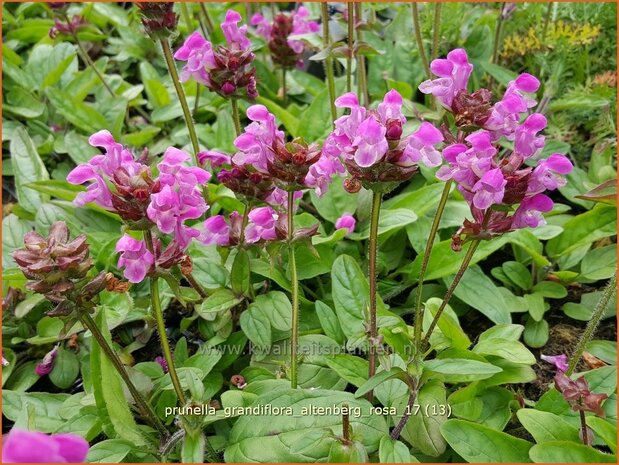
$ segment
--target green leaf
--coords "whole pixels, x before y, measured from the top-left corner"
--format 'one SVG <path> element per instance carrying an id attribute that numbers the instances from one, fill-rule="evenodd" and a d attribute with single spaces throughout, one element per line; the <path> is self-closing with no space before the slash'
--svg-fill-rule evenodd
<path id="1" fill-rule="evenodd" d="M 534 320 L 533 318 L 528 318 L 526 324 L 524 334 L 524 340 L 527 345 L 534 348 L 539 348 L 545 345 L 549 338 L 549 325 L 547 321 L 543 319 L 539 322 Z"/>
<path id="2" fill-rule="evenodd" d="M 598 95 L 591 93 L 579 93 L 560 99 L 554 100 L 549 106 L 550 111 L 561 111 L 586 110 L 590 111 L 609 106 L 609 100 L 600 95 Z"/>
<path id="3" fill-rule="evenodd" d="M 617 456 L 603 453 L 593 448 L 584 445 L 566 441 L 549 441 L 533 446 L 530 451 L 530 457 L 534 463 L 617 463 Z"/>
<path id="4" fill-rule="evenodd" d="M 68 153 L 72 160 L 77 164 L 88 163 L 93 156 L 100 154 L 99 150 L 88 143 L 88 138 L 74 131 L 70 131 L 65 134 L 65 146 Z"/>
<path id="5" fill-rule="evenodd" d="M 4 217 L 2 221 L 2 256 L 3 272 L 8 268 L 16 266 L 12 257 L 11 254 L 14 250 L 24 247 L 24 242 L 23 237 L 31 228 L 28 222 L 21 220 L 15 215 L 11 213 Z M 20 276 L 23 276 L 20 270 L 19 272 Z"/>
<path id="6" fill-rule="evenodd" d="M 478 266 L 471 266 L 466 271 L 463 276 L 454 293 L 455 296 L 469 305 L 478 310 L 495 323 L 500 324 L 506 324 L 511 323 L 511 319 L 510 310 L 495 284 L 492 281 Z M 446 283 L 453 281 L 445 279 Z"/>
<path id="7" fill-rule="evenodd" d="M 271 292 L 257 296 L 255 302 L 250 305 L 247 311 L 253 311 L 258 310 L 262 312 L 267 318 L 271 322 L 271 326 L 275 329 L 281 331 L 290 331 L 292 324 L 292 306 L 289 299 L 283 292 L 277 291 L 271 291 Z"/>
<path id="8" fill-rule="evenodd" d="M 556 258 L 566 255 L 582 246 L 585 246 L 602 238 L 616 234 L 617 226 L 617 216 L 615 207 L 600 204 L 589 211 L 581 214 L 564 223 L 564 231 L 558 236 L 547 243 L 547 250 L 549 255 Z"/>
<path id="9" fill-rule="evenodd" d="M 393 367 L 389 370 L 379 372 L 359 387 L 355 393 L 355 397 L 360 397 L 371 391 L 379 385 L 389 380 L 395 379 L 399 379 L 409 384 L 410 382 L 410 377 L 401 367 Z"/>
<path id="10" fill-rule="evenodd" d="M 391 209 L 382 211 L 379 219 L 378 234 L 380 236 L 389 232 L 401 229 L 417 220 L 417 215 L 413 212 L 407 209 L 402 208 L 400 209 Z M 367 239 L 369 236 L 369 224 L 362 230 L 358 233 L 351 234 L 351 238 L 358 239 Z"/>
<path id="11" fill-rule="evenodd" d="M 181 450 L 181 463 L 203 463 L 205 450 L 206 440 L 205 436 L 201 430 L 192 432 L 187 431 L 183 440 Z"/>
<path id="12" fill-rule="evenodd" d="M 393 439 L 387 435 L 381 439 L 379 447 L 379 459 L 380 463 L 418 463 L 419 461 L 412 457 L 408 449 L 404 443 Z"/>
<path id="13" fill-rule="evenodd" d="M 2 389 L 2 414 L 14 423 L 13 427 L 27 430 L 32 429 L 40 432 L 51 433 L 55 431 L 63 425 L 66 420 L 62 419 L 58 413 L 63 404 L 70 396 L 69 394 L 34 393 L 18 392 L 6 389 Z"/>
<path id="14" fill-rule="evenodd" d="M 514 363 L 532 365 L 536 363 L 535 357 L 521 342 L 505 339 L 497 338 L 480 340 L 473 349 L 473 352 L 484 355 L 492 355 L 501 357 Z"/>
<path id="15" fill-rule="evenodd" d="M 50 102 L 58 112 L 72 124 L 83 131 L 90 134 L 98 131 L 108 126 L 108 122 L 104 116 L 92 107 L 82 102 L 75 99 L 71 96 L 56 88 L 47 88 L 46 94 Z"/>
<path id="16" fill-rule="evenodd" d="M 424 454 L 433 457 L 437 457 L 446 451 L 447 444 L 441 433 L 440 428 L 447 420 L 447 411 L 446 388 L 441 382 L 432 381 L 425 384 L 420 390 L 418 394 L 417 402 L 419 406 L 419 411 L 411 415 L 405 427 L 402 431 L 402 437 L 408 441 L 412 446 L 419 450 Z M 440 412 L 441 408 L 445 411 Z"/>
<path id="17" fill-rule="evenodd" d="M 230 431 L 229 442 L 223 458 L 227 462 L 312 462 L 324 460 L 328 457 L 331 441 L 317 442 L 315 447 L 298 451 L 296 447 L 291 449 L 290 445 L 297 443 L 305 436 L 313 435 L 316 430 L 330 429 L 334 434 L 342 434 L 342 413 L 332 411 L 336 407 L 341 407 L 344 403 L 354 412 L 360 413 L 350 415 L 351 427 L 357 439 L 363 443 L 368 454 L 378 450 L 380 439 L 388 434 L 388 428 L 384 418 L 380 415 L 370 415 L 371 404 L 363 399 L 355 399 L 350 393 L 320 389 L 310 390 L 272 389 L 256 399 L 252 407 L 270 408 L 272 413 L 258 416 L 250 415 L 240 416 Z M 320 414 L 310 414 L 311 409 L 328 409 Z M 276 409 L 288 409 L 275 414 Z"/>
<path id="18" fill-rule="evenodd" d="M 595 416 L 587 416 L 586 421 L 587 425 L 606 443 L 615 455 L 617 452 L 617 426 L 606 420 Z"/>
<path id="19" fill-rule="evenodd" d="M 326 360 L 327 365 L 337 373 L 342 378 L 354 385 L 359 387 L 367 381 L 369 361 L 356 356 L 348 354 L 338 354 Z"/>
<path id="20" fill-rule="evenodd" d="M 286 110 L 270 100 L 260 96 L 256 98 L 256 102 L 265 106 L 266 106 L 269 111 L 275 115 L 278 120 L 282 122 L 284 126 L 291 136 L 296 137 L 298 134 L 299 124 L 299 120 Z"/>
<path id="21" fill-rule="evenodd" d="M 124 393 L 121 379 L 114 366 L 97 343 L 93 341 L 91 352 L 91 376 L 96 403 L 107 435 L 113 434 L 138 446 L 143 446 L 147 444 L 147 440 L 140 433 Z M 111 337 L 105 317 L 105 312 L 100 311 L 96 317 L 96 323 L 110 345 L 111 345 Z"/>
<path id="22" fill-rule="evenodd" d="M 479 341 L 489 340 L 497 338 L 500 339 L 506 339 L 514 341 L 518 340 L 522 334 L 524 329 L 522 325 L 516 324 L 499 324 L 493 326 L 479 335 Z"/>
<path id="23" fill-rule="evenodd" d="M 478 424 L 456 419 L 450 419 L 441 426 L 441 432 L 449 444 L 462 458 L 471 463 L 512 463 L 516 462 L 525 463 L 531 462 L 528 454 L 532 444 L 526 441 Z"/>
<path id="24" fill-rule="evenodd" d="M 527 294 L 523 296 L 527 305 L 529 314 L 534 320 L 539 322 L 543 319 L 546 308 L 546 304 L 544 298 L 541 294 L 533 293 L 535 294 Z"/>
<path id="25" fill-rule="evenodd" d="M 579 430 L 566 422 L 559 416 L 552 413 L 531 409 L 518 409 L 517 414 L 518 420 L 533 437 L 537 443 L 556 440 L 574 441 L 579 442 Z"/>
<path id="26" fill-rule="evenodd" d="M 423 362 L 424 370 L 428 370 L 440 375 L 440 378 L 449 383 L 473 381 L 489 378 L 495 374 L 501 372 L 502 369 L 489 363 L 481 362 L 476 360 L 453 358 L 448 358 L 444 359 L 436 359 Z"/>
<path id="27" fill-rule="evenodd" d="M 4 110 L 27 119 L 32 119 L 42 115 L 45 110 L 45 105 L 34 97 L 31 93 L 19 87 L 14 87 L 6 95 L 7 102 L 3 107 Z"/>
<path id="28" fill-rule="evenodd" d="M 26 184 L 37 181 L 45 181 L 49 180 L 49 175 L 42 160 L 41 159 L 33 142 L 24 128 L 19 126 L 15 131 L 10 143 L 10 150 L 14 173 L 17 197 L 21 206 L 25 209 L 33 213 L 37 211 L 43 203 L 47 201 L 49 197 L 26 187 Z"/>
<path id="29" fill-rule="evenodd" d="M 249 294 L 251 284 L 250 269 L 250 264 L 249 257 L 245 249 L 239 249 L 234 259 L 231 271 L 231 283 L 232 291 L 236 294 Z"/>
<path id="30" fill-rule="evenodd" d="M 74 61 L 73 71 L 77 71 L 76 50 L 75 46 L 67 42 L 61 42 L 53 46 L 46 44 L 40 44 L 35 46 L 32 50 L 26 66 L 24 69 L 32 78 L 37 87 L 42 90 L 57 83 L 61 78 L 65 72 Z"/>
<path id="31" fill-rule="evenodd" d="M 132 451 L 132 446 L 126 441 L 118 439 L 109 439 L 97 443 L 90 447 L 86 460 L 89 463 L 121 463 L 126 456 Z"/>
<path id="32" fill-rule="evenodd" d="M 524 265 L 519 262 L 513 261 L 510 261 L 503 263 L 502 268 L 504 272 L 511 281 L 519 287 L 524 290 L 528 290 L 533 284 L 533 280 L 532 276 L 530 272 Z"/>
<path id="33" fill-rule="evenodd" d="M 49 375 L 50 380 L 58 387 L 62 389 L 68 389 L 75 381 L 79 373 L 79 362 L 77 357 L 74 352 L 68 350 L 62 347 L 60 347 L 52 370 Z"/>
<path id="34" fill-rule="evenodd" d="M 613 244 L 603 247 L 601 247 L 591 250 L 586 254 L 581 263 L 581 277 L 591 280 L 600 280 L 610 278 L 617 270 L 617 244 Z"/>
<path id="35" fill-rule="evenodd" d="M 212 294 L 199 305 L 195 309 L 197 314 L 208 320 L 212 320 L 213 313 L 219 312 L 230 309 L 242 301 L 244 299 L 237 297 L 230 289 L 220 289 Z"/>
<path id="36" fill-rule="evenodd" d="M 514 72 L 506 68 L 496 64 L 485 61 L 481 61 L 482 68 L 489 74 L 497 80 L 501 85 L 506 86 L 511 81 L 517 79 L 517 74 Z"/>
<path id="37" fill-rule="evenodd" d="M 342 344 L 345 342 L 345 337 L 335 312 L 327 305 L 321 301 L 317 300 L 315 303 L 315 310 L 325 334 L 332 339 Z"/>
<path id="38" fill-rule="evenodd" d="M 347 255 L 340 255 L 334 262 L 332 270 L 332 290 L 336 313 L 345 336 L 350 337 L 363 331 L 364 314 L 368 305 L 369 287 L 367 281 L 356 260 Z"/>
<path id="39" fill-rule="evenodd" d="M 252 307 L 250 306 L 241 314 L 240 321 L 240 326 L 247 337 L 257 346 L 261 348 L 268 348 L 271 344 L 271 324 L 268 317 L 261 308 L 256 306 Z"/>
<path id="40" fill-rule="evenodd" d="M 568 293 L 566 287 L 559 283 L 550 281 L 542 281 L 533 286 L 532 291 L 543 296 L 547 298 L 560 299 L 566 297 Z"/>

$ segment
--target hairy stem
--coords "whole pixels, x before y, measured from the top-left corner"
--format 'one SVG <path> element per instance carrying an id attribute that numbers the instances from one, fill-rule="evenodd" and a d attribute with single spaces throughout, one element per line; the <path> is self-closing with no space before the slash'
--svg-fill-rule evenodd
<path id="1" fill-rule="evenodd" d="M 173 56 L 169 43 L 167 39 L 161 39 L 160 42 L 168 70 L 173 82 L 183 113 L 188 130 L 194 154 L 194 161 L 197 167 L 199 165 L 197 155 L 199 151 L 199 144 L 193 120 L 182 85 L 180 82 Z"/>
<path id="2" fill-rule="evenodd" d="M 368 252 L 369 266 L 369 290 L 370 294 L 369 309 L 369 316 L 370 320 L 369 331 L 369 364 L 368 379 L 372 378 L 376 371 L 376 355 L 377 333 L 377 273 L 376 268 L 378 236 L 378 226 L 379 222 L 382 193 L 374 191 L 372 200 L 371 215 L 370 231 Z M 368 398 L 371 402 L 373 398 L 373 391 L 369 391 Z"/>
<path id="3" fill-rule="evenodd" d="M 587 446 L 591 445 L 589 443 L 588 428 L 586 424 L 586 419 L 584 410 L 580 410 L 579 412 L 580 414 L 581 432 L 583 444 Z"/>
<path id="4" fill-rule="evenodd" d="M 424 67 L 426 74 L 427 79 L 431 79 L 431 72 L 428 60 L 426 55 L 421 32 L 420 23 L 419 17 L 418 6 L 416 2 L 412 2 L 412 12 L 414 29 L 415 37 L 420 57 Z"/>
<path id="5" fill-rule="evenodd" d="M 350 444 L 350 421 L 348 409 L 348 405 L 349 404 L 345 403 L 343 405 L 344 411 L 342 415 L 342 420 L 343 438 L 346 443 L 346 444 Z"/>
<path id="6" fill-rule="evenodd" d="M 325 71 L 327 78 L 328 87 L 330 102 L 330 106 L 332 118 L 332 123 L 337 119 L 337 114 L 335 104 L 335 85 L 333 65 L 333 58 L 329 55 L 325 60 Z M 323 37 L 323 45 L 325 49 L 329 48 L 330 44 L 329 22 L 328 7 L 327 2 L 321 3 L 322 15 Z"/>
<path id="7" fill-rule="evenodd" d="M 498 55 L 500 50 L 500 42 L 501 34 L 503 19 L 503 10 L 505 7 L 505 3 L 503 2 L 499 10 L 499 16 L 497 20 L 497 24 L 496 26 L 495 33 L 491 63 L 496 63 L 498 59 Z"/>
<path id="8" fill-rule="evenodd" d="M 433 33 L 433 38 L 431 54 L 431 58 L 433 59 L 437 58 L 438 54 L 439 46 L 440 34 L 441 16 L 442 2 L 435 2 L 434 18 Z"/>
<path id="9" fill-rule="evenodd" d="M 205 21 L 205 25 L 209 36 L 213 34 L 214 30 L 213 22 L 204 3 L 203 2 L 199 2 L 200 8 Z"/>
<path id="10" fill-rule="evenodd" d="M 605 288 L 602 295 L 595 308 L 591 318 L 587 324 L 586 328 L 577 345 L 569 361 L 568 368 L 564 374 L 569 377 L 573 372 L 584 351 L 587 344 L 592 338 L 594 335 L 598 325 L 605 313 L 610 301 L 617 291 L 617 274 L 616 271 Z"/>
<path id="11" fill-rule="evenodd" d="M 299 288 L 293 240 L 294 226 L 294 190 L 288 193 L 288 201 L 287 210 L 288 216 L 287 221 L 288 231 L 289 263 L 291 278 L 292 310 L 291 345 L 291 365 L 290 369 L 291 377 L 291 388 L 297 388 L 297 362 L 299 311 Z"/>
<path id="12" fill-rule="evenodd" d="M 477 239 L 472 241 L 464 257 L 461 265 L 455 276 L 453 281 L 444 296 L 440 306 L 430 325 L 420 346 L 422 351 L 427 347 L 430 337 L 436 326 L 443 312 L 454 292 L 462 277 L 466 271 L 473 256 L 481 240 Z"/>
<path id="13" fill-rule="evenodd" d="M 136 403 L 139 410 L 160 433 L 165 438 L 169 437 L 169 433 L 154 411 L 137 389 L 131 380 L 126 370 L 124 365 L 114 350 L 107 341 L 95 322 L 86 310 L 79 313 L 79 319 L 86 328 L 90 330 L 100 347 L 115 367 L 117 371 L 125 383 Z"/>
<path id="14" fill-rule="evenodd" d="M 365 62 L 365 58 L 362 54 L 357 56 L 358 82 L 359 93 L 363 101 L 363 105 L 367 107 L 369 106 L 370 101 L 366 71 Z M 357 25 L 361 23 L 362 19 L 362 2 L 354 2 L 356 22 Z M 362 42 L 362 34 L 361 30 L 357 30 L 357 40 Z"/>
<path id="15" fill-rule="evenodd" d="M 347 7 L 348 13 L 347 17 L 348 37 L 348 51 L 346 72 L 347 92 L 352 92 L 352 58 L 354 38 L 354 6 L 353 2 L 348 2 Z"/>
<path id="16" fill-rule="evenodd" d="M 177 374 L 166 330 L 163 312 L 160 299 L 158 278 L 153 276 L 150 280 L 150 288 L 152 309 L 154 314 L 163 354 L 167 364 L 172 383 L 178 397 L 179 402 L 183 405 L 187 402 Z M 145 230 L 144 237 L 147 247 L 156 260 L 152 234 L 150 230 Z"/>
<path id="17" fill-rule="evenodd" d="M 79 39 L 77 32 L 73 31 L 71 34 L 77 46 L 81 56 L 87 66 L 91 68 L 103 85 L 106 90 L 112 97 L 116 97 L 116 95 L 112 88 L 108 85 L 100 71 L 99 71 L 90 57 L 88 53 Z M 70 24 L 70 20 L 67 14 L 64 14 L 64 18 L 68 25 Z"/>
<path id="18" fill-rule="evenodd" d="M 196 280 L 195 276 L 190 272 L 184 275 L 185 278 L 189 283 L 203 299 L 208 297 L 207 293 L 200 283 Z"/>
<path id="19" fill-rule="evenodd" d="M 230 99 L 232 111 L 232 115 L 234 123 L 236 135 L 237 137 L 241 135 L 241 129 L 240 116 L 238 106 L 238 102 L 237 98 L 234 97 Z"/>
<path id="20" fill-rule="evenodd" d="M 419 356 L 421 349 L 421 338 L 423 322 L 422 293 L 423 285 L 426 272 L 434 242 L 449 195 L 451 186 L 453 181 L 450 179 L 445 184 L 433 221 L 427 243 L 425 248 L 418 279 L 418 285 L 416 293 L 415 316 L 415 324 L 414 329 L 416 349 L 416 356 Z"/>
<path id="21" fill-rule="evenodd" d="M 414 404 L 417 396 L 417 389 L 413 389 L 410 393 L 407 405 L 401 419 L 392 431 L 390 435 L 393 440 L 398 440 L 401 433 L 408 421 L 412 413 Z"/>

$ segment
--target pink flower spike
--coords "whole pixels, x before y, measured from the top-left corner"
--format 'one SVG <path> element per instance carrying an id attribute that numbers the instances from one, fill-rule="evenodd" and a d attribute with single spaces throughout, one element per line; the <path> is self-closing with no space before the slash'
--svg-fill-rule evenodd
<path id="1" fill-rule="evenodd" d="M 144 279 L 150 269 L 154 264 L 154 258 L 151 252 L 146 247 L 144 241 L 138 240 L 127 234 L 125 234 L 117 243 L 115 251 L 122 253 L 118 261 L 118 268 L 125 267 L 124 274 L 125 278 L 132 283 L 139 283 Z"/>
<path id="2" fill-rule="evenodd" d="M 401 110 L 403 102 L 403 100 L 401 96 L 394 88 L 385 94 L 383 101 L 378 106 L 377 110 L 383 124 L 386 124 L 389 120 L 393 119 L 401 121 L 403 123 L 407 121 Z"/>
<path id="3" fill-rule="evenodd" d="M 553 356 L 549 356 L 541 354 L 540 359 L 555 366 L 558 371 L 563 373 L 568 369 L 568 364 L 567 355 L 563 354 Z"/>
<path id="4" fill-rule="evenodd" d="M 530 178 L 527 193 L 530 194 L 540 193 L 546 190 L 554 190 L 562 187 L 566 184 L 566 180 L 562 175 L 568 174 L 572 171 L 573 166 L 569 159 L 563 155 L 555 153 L 550 156 L 546 159 L 540 161 L 533 171 Z"/>
<path id="5" fill-rule="evenodd" d="M 348 213 L 345 213 L 335 221 L 335 229 L 347 229 L 347 236 L 353 233 L 356 225 L 356 221 L 352 214 Z"/>
<path id="6" fill-rule="evenodd" d="M 55 434 L 49 435 L 39 432 L 22 430 L 14 427 L 4 438 L 2 450 L 2 463 L 84 463 L 89 449 L 89 443 L 81 437 L 73 434 Z"/>
<path id="7" fill-rule="evenodd" d="M 249 219 L 248 224 L 245 230 L 245 239 L 247 243 L 255 243 L 261 240 L 272 240 L 276 239 L 276 231 L 275 229 L 279 216 L 271 207 L 260 207 L 252 210 L 248 216 Z"/>
<path id="8" fill-rule="evenodd" d="M 434 95 L 441 104 L 450 110 L 454 98 L 459 91 L 466 90 L 469 78 L 473 69 L 473 65 L 468 62 L 468 57 L 464 49 L 455 49 L 449 52 L 446 59 L 437 59 L 432 61 L 430 70 L 440 78 L 433 80 L 427 80 L 420 84 L 419 89 L 422 93 Z"/>

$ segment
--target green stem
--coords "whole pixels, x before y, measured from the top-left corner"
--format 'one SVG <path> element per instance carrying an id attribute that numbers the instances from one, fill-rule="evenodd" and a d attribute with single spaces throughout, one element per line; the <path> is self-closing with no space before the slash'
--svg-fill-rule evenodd
<path id="1" fill-rule="evenodd" d="M 363 100 L 363 105 L 367 107 L 369 106 L 370 100 L 368 89 L 368 85 L 365 64 L 365 58 L 362 54 L 357 56 L 358 82 L 359 93 Z M 362 2 L 355 2 L 355 8 L 356 24 L 360 24 L 362 20 Z M 362 42 L 362 33 L 360 29 L 357 32 L 357 41 Z"/>
<path id="2" fill-rule="evenodd" d="M 154 314 L 163 354 L 167 364 L 171 380 L 181 405 L 185 405 L 186 399 L 177 374 L 166 330 L 163 312 L 160 300 L 158 278 L 153 276 L 150 280 L 150 288 L 152 309 Z M 153 240 L 151 231 L 147 230 L 144 233 L 144 237 L 148 250 L 155 256 Z"/>
<path id="3" fill-rule="evenodd" d="M 181 10 L 181 15 L 186 26 L 188 34 L 192 33 L 191 32 L 192 27 L 192 23 L 188 8 L 186 2 L 180 2 Z"/>
<path id="4" fill-rule="evenodd" d="M 238 106 L 238 102 L 237 98 L 233 97 L 230 100 L 231 104 L 233 121 L 234 121 L 236 135 L 237 137 L 241 135 L 241 129 L 240 116 Z"/>
<path id="5" fill-rule="evenodd" d="M 348 30 L 348 47 L 347 66 L 346 70 L 347 86 L 347 91 L 350 92 L 352 91 L 352 60 L 354 37 L 354 6 L 353 2 L 348 2 L 347 6 L 348 14 L 347 22 Z"/>
<path id="6" fill-rule="evenodd" d="M 466 271 L 473 256 L 481 240 L 477 239 L 472 241 L 463 259 L 462 263 L 444 297 L 430 325 L 420 346 L 422 351 L 427 347 L 430 337 L 436 326 L 443 312 L 454 292 L 462 277 Z"/>
<path id="7" fill-rule="evenodd" d="M 200 8 L 205 20 L 206 24 L 206 28 L 208 32 L 209 36 L 213 34 L 214 30 L 213 22 L 203 2 L 199 2 Z"/>
<path id="8" fill-rule="evenodd" d="M 450 179 L 445 184 L 433 221 L 423 257 L 418 278 L 418 285 L 416 293 L 415 316 L 415 324 L 414 329 L 416 348 L 417 346 L 416 356 L 418 357 L 421 351 L 421 338 L 423 322 L 422 293 L 423 285 L 426 272 L 434 242 L 449 195 L 451 186 L 453 181 Z"/>
<path id="9" fill-rule="evenodd" d="M 330 106 L 332 118 L 333 124 L 337 118 L 337 114 L 335 104 L 335 85 L 333 65 L 333 58 L 330 56 L 325 59 L 325 70 L 327 79 L 330 101 Z M 323 45 L 325 49 L 329 49 L 330 43 L 329 22 L 328 7 L 327 2 L 321 3 L 323 32 Z"/>
<path id="10" fill-rule="evenodd" d="M 205 290 L 202 286 L 196 279 L 194 275 L 191 272 L 186 274 L 185 273 L 184 277 L 203 299 L 207 298 L 208 296 L 207 292 Z"/>
<path id="11" fill-rule="evenodd" d="M 288 234 L 289 258 L 289 265 L 291 276 L 292 316 L 291 339 L 291 365 L 290 369 L 291 377 L 291 388 L 297 388 L 297 361 L 298 341 L 299 319 L 299 287 L 293 241 L 294 233 L 294 191 L 288 192 L 287 218 Z"/>
<path id="12" fill-rule="evenodd" d="M 164 438 L 168 437 L 169 433 L 152 408 L 144 399 L 131 380 L 126 370 L 124 365 L 114 350 L 109 344 L 93 319 L 86 311 L 79 312 L 79 319 L 86 328 L 90 330 L 93 336 L 101 348 L 112 363 L 124 381 L 142 414 L 149 419 L 151 424 L 157 429 Z"/>
<path id="13" fill-rule="evenodd" d="M 104 77 L 97 68 L 82 44 L 78 37 L 77 32 L 73 32 L 72 36 L 84 61 L 94 72 L 105 88 L 112 97 L 116 97 L 115 93 L 107 83 L 104 78 Z M 64 18 L 68 25 L 70 24 L 70 20 L 67 14 L 64 14 Z"/>
<path id="14" fill-rule="evenodd" d="M 431 79 L 432 77 L 431 71 L 429 65 L 428 59 L 427 59 L 423 43 L 421 32 L 419 16 L 418 7 L 416 2 L 412 2 L 412 12 L 414 29 L 415 37 L 420 57 L 424 67 L 426 74 L 427 79 Z"/>
<path id="15" fill-rule="evenodd" d="M 285 67 L 282 67 L 282 97 L 283 105 L 285 106 L 287 102 L 287 88 L 286 77 L 287 71 Z"/>
<path id="16" fill-rule="evenodd" d="M 566 376 L 570 376 L 573 372 L 585 349 L 587 344 L 592 338 L 599 324 L 605 313 L 610 301 L 617 291 L 617 275 L 616 271 L 605 288 L 601 297 L 594 309 L 593 314 L 586 327 L 584 332 L 579 341 L 569 361 L 568 368 L 565 373 Z"/>
<path id="17" fill-rule="evenodd" d="M 343 434 L 342 437 L 346 444 L 351 444 L 350 435 L 351 431 L 350 426 L 350 420 L 348 410 L 348 404 L 344 402 L 343 406 L 342 423 Z"/>
<path id="18" fill-rule="evenodd" d="M 180 82 L 173 56 L 169 43 L 167 39 L 161 39 L 160 42 L 168 70 L 173 82 L 183 113 L 188 130 L 194 154 L 194 159 L 196 166 L 199 166 L 197 155 L 200 149 L 195 127 L 182 85 Z"/>
<path id="19" fill-rule="evenodd" d="M 368 379 L 372 378 L 376 371 L 376 355 L 377 333 L 377 272 L 376 268 L 378 239 L 378 228 L 382 196 L 382 192 L 373 192 L 368 253 L 369 267 L 369 290 L 370 294 L 369 311 L 370 322 L 369 329 L 369 364 Z M 370 402 L 373 398 L 373 391 L 369 391 L 368 396 Z"/>
<path id="20" fill-rule="evenodd" d="M 192 118 L 195 118 L 196 115 L 199 107 L 200 93 L 200 84 L 196 82 L 196 94 L 195 98 L 193 111 L 192 114 Z"/>
<path id="21" fill-rule="evenodd" d="M 505 3 L 503 2 L 499 10 L 499 16 L 497 20 L 497 25 L 495 31 L 493 50 L 491 61 L 491 63 L 497 63 L 498 59 L 498 55 L 500 50 L 500 41 L 503 19 L 503 10 L 505 7 Z"/>
<path id="22" fill-rule="evenodd" d="M 437 58 L 438 54 L 439 46 L 440 34 L 441 16 L 442 2 L 436 2 L 435 5 L 434 17 L 433 36 L 433 41 L 432 45 L 431 58 L 433 59 Z"/>
<path id="23" fill-rule="evenodd" d="M 546 37 L 548 27 L 550 20 L 551 15 L 553 6 L 553 2 L 549 2 L 547 6 L 547 9 L 545 14 L 544 23 L 541 41 L 544 42 Z"/>

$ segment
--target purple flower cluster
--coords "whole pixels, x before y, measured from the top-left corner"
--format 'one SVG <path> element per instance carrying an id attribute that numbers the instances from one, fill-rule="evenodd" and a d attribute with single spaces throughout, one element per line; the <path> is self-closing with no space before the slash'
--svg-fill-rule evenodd
<path id="1" fill-rule="evenodd" d="M 208 182 L 212 174 L 201 168 L 186 166 L 190 156 L 181 150 L 171 147 L 167 149 L 162 160 L 157 166 L 159 177 L 153 180 L 150 167 L 136 160 L 131 152 L 116 141 L 108 131 L 100 131 L 89 138 L 91 145 L 105 148 L 105 153 L 94 157 L 87 163 L 79 165 L 69 173 L 67 180 L 75 185 L 90 182 L 86 190 L 76 197 L 75 204 L 79 206 L 91 202 L 116 213 L 135 229 L 150 229 L 154 223 L 162 234 L 172 234 L 173 239 L 164 252 L 155 258 L 152 252 L 147 250 L 145 242 L 126 234 L 117 242 L 116 251 L 122 253 L 117 266 L 124 267 L 125 277 L 132 282 L 141 282 L 155 263 L 164 267 L 172 266 L 176 261 L 170 258 L 181 259 L 182 253 L 189 245 L 192 239 L 201 235 L 198 230 L 189 226 L 184 222 L 199 218 L 209 209 L 202 195 L 200 186 Z"/>
<path id="2" fill-rule="evenodd" d="M 319 31 L 319 25 L 314 21 L 308 21 L 309 11 L 304 7 L 300 5 L 292 14 L 288 15 L 280 13 L 274 17 L 272 21 L 267 20 L 263 15 L 258 13 L 253 16 L 250 21 L 251 25 L 256 26 L 256 33 L 266 39 L 273 61 L 277 64 L 285 68 L 290 68 L 302 65 L 301 56 L 306 48 L 306 44 L 301 40 L 294 37 L 300 35 Z"/>
<path id="3" fill-rule="evenodd" d="M 539 133 L 547 126 L 546 118 L 540 113 L 527 114 L 537 103 L 531 95 L 539 88 L 539 80 L 526 73 L 509 83 L 503 97 L 493 105 L 489 105 L 489 93 L 483 89 L 474 94 L 467 94 L 466 88 L 473 66 L 469 63 L 465 50 L 458 49 L 448 53 L 447 59 L 433 60 L 432 70 L 440 78 L 420 84 L 420 90 L 425 93 L 431 93 L 470 130 L 473 123 L 477 126 L 475 131 L 445 147 L 442 154 L 447 163 L 438 170 L 437 177 L 442 180 L 453 179 L 471 208 L 473 221 L 466 220 L 454 237 L 453 248 L 460 249 L 463 238 L 487 238 L 512 230 L 546 224 L 542 214 L 553 209 L 553 201 L 542 192 L 557 189 L 566 183 L 562 176 L 570 173 L 573 167 L 570 161 L 562 154 L 553 154 L 535 165 L 535 158 L 544 149 L 545 139 Z M 513 149 L 506 155 L 500 154 L 498 143 L 503 138 L 513 144 Z M 513 215 L 509 214 L 510 208 L 515 208 Z"/>
<path id="4" fill-rule="evenodd" d="M 212 43 L 206 40 L 200 32 L 195 32 L 188 37 L 185 42 L 175 53 L 174 58 L 186 63 L 181 72 L 180 80 L 184 82 L 192 77 L 199 83 L 218 93 L 224 97 L 240 97 L 254 100 L 258 95 L 255 77 L 255 69 L 252 65 L 255 56 L 251 51 L 251 43 L 247 36 L 247 26 L 237 26 L 241 18 L 239 13 L 233 10 L 229 10 L 221 27 L 227 42 L 227 47 L 222 46 L 214 47 Z"/>
<path id="5" fill-rule="evenodd" d="M 336 107 L 349 109 L 350 113 L 337 119 L 335 123 L 335 129 L 328 137 L 323 148 L 323 158 L 330 163 L 332 173 L 344 174 L 340 168 L 340 160 L 345 165 L 355 184 L 363 183 L 372 184 L 388 182 L 401 182 L 409 178 L 416 172 L 419 161 L 428 166 L 438 166 L 443 159 L 436 147 L 443 139 L 443 134 L 430 123 L 424 122 L 411 134 L 403 136 L 403 128 L 407 121 L 402 111 L 403 99 L 397 91 L 390 90 L 375 110 L 370 110 L 360 105 L 356 95 L 352 93 L 344 94 L 335 101 Z"/>

